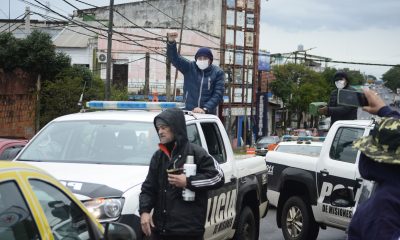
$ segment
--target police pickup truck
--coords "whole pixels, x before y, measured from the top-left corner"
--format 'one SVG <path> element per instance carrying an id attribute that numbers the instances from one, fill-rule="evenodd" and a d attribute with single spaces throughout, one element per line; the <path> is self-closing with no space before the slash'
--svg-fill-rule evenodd
<path id="1" fill-rule="evenodd" d="M 154 118 L 162 108 L 177 107 L 178 103 L 92 101 L 87 103 L 88 107 L 97 110 L 77 113 L 56 118 L 35 135 L 22 152 L 16 157 L 16 161 L 23 161 L 44 169 L 68 187 L 101 222 L 117 221 L 132 226 L 137 233 L 141 233 L 138 209 L 138 199 L 142 184 L 147 174 L 151 157 L 158 147 L 158 136 L 153 123 Z M 213 115 L 186 112 L 185 115 L 188 137 L 190 141 L 203 147 L 218 161 L 224 172 L 225 182 L 223 187 L 209 192 L 204 239 L 242 239 L 247 236 L 251 239 L 258 239 L 260 221 L 267 213 L 267 175 L 264 157 L 235 158 L 228 136 L 219 118 Z"/>
<path id="2" fill-rule="evenodd" d="M 285 239 L 308 240 L 317 238 L 320 228 L 324 229 L 328 226 L 346 230 L 353 213 L 353 206 L 343 207 L 332 205 L 330 197 L 333 190 L 344 188 L 352 189 L 355 194 L 356 202 L 361 194 L 360 187 L 362 182 L 358 170 L 358 161 L 360 153 L 352 147 L 352 142 L 362 136 L 368 135 L 373 126 L 372 120 L 354 120 L 352 121 L 341 121 L 335 122 L 328 132 L 321 149 L 319 156 L 311 156 L 275 151 L 271 151 L 266 154 L 266 160 L 268 171 L 268 186 L 267 195 L 270 205 L 275 206 L 277 210 L 276 220 L 278 225 L 282 230 Z"/>

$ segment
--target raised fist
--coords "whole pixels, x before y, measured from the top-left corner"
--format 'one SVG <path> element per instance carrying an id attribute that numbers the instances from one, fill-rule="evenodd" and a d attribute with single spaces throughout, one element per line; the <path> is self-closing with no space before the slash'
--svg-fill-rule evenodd
<path id="1" fill-rule="evenodd" d="M 178 35 L 179 34 L 175 31 L 171 31 L 173 32 L 167 32 L 167 40 L 170 42 L 174 42 Z"/>

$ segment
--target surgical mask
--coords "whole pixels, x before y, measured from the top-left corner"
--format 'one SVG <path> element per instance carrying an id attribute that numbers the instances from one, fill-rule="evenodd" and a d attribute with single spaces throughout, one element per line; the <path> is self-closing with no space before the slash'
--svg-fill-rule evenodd
<path id="1" fill-rule="evenodd" d="M 336 82 L 335 80 L 335 84 L 337 88 L 338 89 L 343 89 L 346 85 L 346 80 L 337 80 Z"/>
<path id="2" fill-rule="evenodd" d="M 203 70 L 207 68 L 209 65 L 209 61 L 207 60 L 197 60 L 196 63 L 199 69 Z"/>

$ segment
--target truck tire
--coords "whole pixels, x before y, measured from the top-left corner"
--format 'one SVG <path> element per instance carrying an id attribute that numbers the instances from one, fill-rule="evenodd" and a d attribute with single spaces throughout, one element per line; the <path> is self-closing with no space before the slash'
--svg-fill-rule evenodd
<path id="1" fill-rule="evenodd" d="M 241 210 L 239 218 L 236 232 L 233 239 L 236 240 L 256 240 L 258 239 L 256 235 L 257 231 L 256 221 L 255 220 L 254 215 L 250 207 L 246 206 Z"/>
<path id="2" fill-rule="evenodd" d="M 314 240 L 317 238 L 319 230 L 319 226 L 316 222 L 311 211 L 311 208 L 306 205 L 305 201 L 301 197 L 297 196 L 291 196 L 285 203 L 282 210 L 281 220 L 282 232 L 284 236 L 285 240 Z"/>

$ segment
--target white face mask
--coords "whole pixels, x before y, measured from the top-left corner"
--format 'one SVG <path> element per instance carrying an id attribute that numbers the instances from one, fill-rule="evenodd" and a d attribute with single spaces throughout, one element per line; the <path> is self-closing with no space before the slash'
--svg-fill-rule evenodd
<path id="1" fill-rule="evenodd" d="M 339 81 L 335 81 L 335 86 L 336 84 L 337 89 L 343 89 L 346 85 L 346 80 L 337 80 Z"/>
<path id="2" fill-rule="evenodd" d="M 197 60 L 196 63 L 199 69 L 203 70 L 207 68 L 209 65 L 209 60 Z"/>

